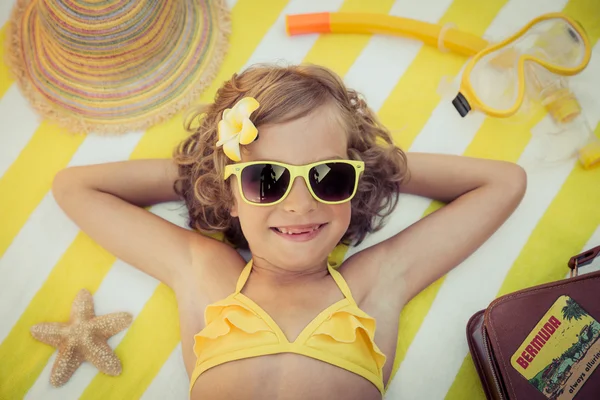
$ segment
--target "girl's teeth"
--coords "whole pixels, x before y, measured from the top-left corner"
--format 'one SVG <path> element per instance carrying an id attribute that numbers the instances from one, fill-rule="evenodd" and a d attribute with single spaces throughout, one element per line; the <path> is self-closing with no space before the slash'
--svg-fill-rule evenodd
<path id="1" fill-rule="evenodd" d="M 275 228 L 282 233 L 287 234 L 296 234 L 309 233 L 317 229 L 319 227 L 317 226 L 311 228 L 303 230 L 291 230 L 284 228 Z"/>

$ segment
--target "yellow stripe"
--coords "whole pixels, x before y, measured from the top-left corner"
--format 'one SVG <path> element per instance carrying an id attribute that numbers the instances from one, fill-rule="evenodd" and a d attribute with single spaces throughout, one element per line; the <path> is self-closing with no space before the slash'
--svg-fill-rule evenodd
<path id="1" fill-rule="evenodd" d="M 335 34 L 323 35 L 319 38 L 305 57 L 304 62 L 318 64 L 332 69 L 339 75 L 343 77 L 348 71 L 360 53 L 369 42 L 371 35 L 346 34 L 341 35 Z M 367 1 L 361 0 L 346 0 L 338 11 L 345 12 L 389 13 L 394 1 L 388 0 Z"/>
<path id="2" fill-rule="evenodd" d="M 80 289 L 86 288 L 92 292 L 96 291 L 103 278 L 114 262 L 115 258 L 103 250 L 92 240 L 87 236 L 80 233 L 49 275 L 46 283 L 36 294 L 23 314 L 0 346 L 0 357 L 3 361 L 0 365 L 0 375 L 2 382 L 0 386 L 0 399 L 22 399 L 43 369 L 55 349 L 33 339 L 29 332 L 31 326 L 41 322 L 68 321 L 72 302 Z"/>
<path id="3" fill-rule="evenodd" d="M 497 295 L 500 296 L 524 288 L 562 279 L 567 274 L 566 261 L 572 256 L 579 253 L 600 224 L 600 214 L 597 209 L 600 202 L 600 168 L 585 171 L 578 164 L 568 177 L 560 191 L 554 199 L 532 233 L 506 277 Z M 453 383 L 446 397 L 448 399 L 465 399 L 480 398 L 482 389 L 471 358 L 469 354 L 463 362 Z M 600 123 L 596 128 L 596 134 L 600 139 Z"/>
<path id="4" fill-rule="evenodd" d="M 545 114 L 544 109 L 540 108 L 533 114 L 529 117 L 527 123 L 517 124 L 511 118 L 505 119 L 486 118 L 476 135 L 463 154 L 467 156 L 517 162 L 528 143 L 531 137 L 531 130 L 541 121 Z"/>
<path id="5" fill-rule="evenodd" d="M 63 130 L 48 122 L 42 122 L 19 156 L 0 179 L 0 220 L 2 224 L 0 231 L 0 257 L 1 257 L 38 204 L 49 191 L 55 174 L 66 166 L 74 153 L 84 140 L 84 135 L 65 134 Z"/>
<path id="6" fill-rule="evenodd" d="M 53 321 L 66 320 L 75 292 L 86 286 L 93 294 L 116 259 L 100 247 L 88 245 L 88 237 L 81 233 L 62 257 L 70 262 L 59 262 L 11 331 L 6 340 L 0 344 L 0 359 L 9 360 L 3 368 L 10 369 L 9 385 L 3 383 L 0 388 L 0 398 L 21 398 L 36 380 L 52 353 L 52 348 L 31 340 L 29 332 L 31 325 L 44 320 Z M 160 332 L 144 328 L 149 324 L 163 318 L 166 322 L 158 326 L 178 326 L 176 307 L 170 307 L 171 303 L 163 301 L 166 288 L 161 286 L 155 293 L 140 316 L 134 321 L 125 338 L 117 350 L 123 354 L 143 354 L 146 361 L 124 371 L 123 376 L 110 381 L 111 388 L 105 389 L 100 373 L 92 382 L 86 392 L 87 397 L 100 390 L 108 390 L 113 394 L 103 398 L 133 398 L 122 397 L 122 393 L 138 393 L 134 398 L 139 398 L 179 341 L 179 333 L 173 334 L 171 329 Z M 84 140 L 79 136 L 38 135 L 38 131 L 27 147 L 32 149 L 23 153 L 7 173 L 12 173 L 10 183 L 22 192 L 18 193 L 19 201 L 34 204 L 29 199 L 40 193 L 39 198 L 48 192 L 53 175 L 67 163 L 75 149 L 63 142 L 66 138 Z M 231 50 L 221 66 L 222 73 L 204 98 L 210 99 L 224 78 L 239 70 L 277 18 L 286 4 L 286 0 L 271 0 L 259 9 L 249 0 L 239 0 L 231 12 L 233 31 L 230 38 Z M 169 157 L 176 143 L 185 135 L 180 115 L 166 123 L 155 127 L 146 132 L 130 158 Z M 23 194 L 23 189 L 15 185 L 20 181 L 26 181 L 32 171 L 42 175 L 47 184 L 44 190 L 36 186 L 37 192 Z M 10 196 L 10 203 L 0 196 L 0 221 L 4 218 L 4 212 L 13 220 L 15 209 L 19 210 L 15 194 Z M 165 312 L 156 313 L 152 311 L 155 301 L 170 309 Z M 146 338 L 153 340 L 154 346 L 152 354 L 148 354 L 148 346 L 139 347 L 139 343 L 146 343 Z M 0 193 L 9 193 L 5 188 L 0 180 Z M 55 157 L 66 160 L 59 168 Z M 48 311 L 49 305 L 55 305 L 56 313 Z M 21 226 L 29 213 L 19 212 L 23 215 Z M 26 349 L 15 353 L 14 349 Z M 46 152 L 52 156 L 44 158 Z M 1 369 L 0 376 L 5 376 Z"/>
<path id="7" fill-rule="evenodd" d="M 5 62 L 6 52 L 6 35 L 9 28 L 9 24 L 8 23 L 1 28 L 0 29 L 0 98 L 5 94 L 9 87 L 13 84 L 14 80 L 10 72 L 8 67 Z"/>
<path id="8" fill-rule="evenodd" d="M 451 387 L 446 395 L 445 399 L 451 400 L 452 399 L 458 400 L 469 399 L 485 399 L 485 394 L 481 382 L 479 381 L 477 372 L 472 358 L 470 354 L 468 354 L 463 362 Z"/>

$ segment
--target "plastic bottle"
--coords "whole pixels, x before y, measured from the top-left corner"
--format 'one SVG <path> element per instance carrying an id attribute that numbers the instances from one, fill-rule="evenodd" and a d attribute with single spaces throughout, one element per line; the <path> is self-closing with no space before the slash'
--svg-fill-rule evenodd
<path id="1" fill-rule="evenodd" d="M 544 150 L 542 157 L 545 161 L 561 161 L 576 156 L 585 169 L 600 164 L 600 141 L 593 133 L 582 112 L 581 106 L 575 95 L 569 87 L 567 78 L 556 75 L 537 65 L 531 64 L 527 70 L 532 95 L 538 98 L 542 105 L 552 118 L 557 127 L 557 131 L 546 132 L 543 139 L 545 143 Z"/>

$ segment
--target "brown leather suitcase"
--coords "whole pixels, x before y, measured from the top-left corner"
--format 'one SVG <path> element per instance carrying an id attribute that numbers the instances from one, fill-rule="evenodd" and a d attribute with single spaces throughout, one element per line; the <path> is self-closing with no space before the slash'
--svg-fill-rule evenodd
<path id="1" fill-rule="evenodd" d="M 469 348 L 487 398 L 497 400 L 571 399 L 600 399 L 600 369 L 588 364 L 588 379 L 578 386 L 570 379 L 573 372 L 569 367 L 560 380 L 565 379 L 564 387 L 552 386 L 555 390 L 563 393 L 543 394 L 511 364 L 511 357 L 524 346 L 527 339 L 556 301 L 562 296 L 568 296 L 581 306 L 591 317 L 600 323 L 600 272 L 593 272 L 578 276 L 578 268 L 600 260 L 600 246 L 599 246 L 571 258 L 568 264 L 571 269 L 571 278 L 526 289 L 500 297 L 492 302 L 487 309 L 479 311 L 470 318 L 466 331 Z M 600 364 L 600 360 L 591 359 L 596 364 Z M 593 332 L 592 338 L 599 333 Z M 596 346 L 592 351 L 596 355 Z M 587 357 L 584 361 L 591 363 Z"/>

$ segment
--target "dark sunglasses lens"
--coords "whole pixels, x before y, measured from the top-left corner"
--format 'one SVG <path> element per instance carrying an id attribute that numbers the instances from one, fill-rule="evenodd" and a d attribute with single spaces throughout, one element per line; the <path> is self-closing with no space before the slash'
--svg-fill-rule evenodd
<path id="1" fill-rule="evenodd" d="M 313 191 L 317 197 L 324 201 L 334 202 L 343 201 L 349 199 L 354 192 L 356 180 L 356 172 L 354 166 L 346 163 L 333 162 L 319 165 L 312 168 L 309 174 L 310 182 Z"/>
<path id="2" fill-rule="evenodd" d="M 243 193 L 246 199 L 251 202 L 265 204 L 273 203 L 281 199 L 288 188 L 290 181 L 290 172 L 285 168 L 277 165 L 269 164 L 256 164 L 247 167 L 242 170 L 241 179 Z"/>

